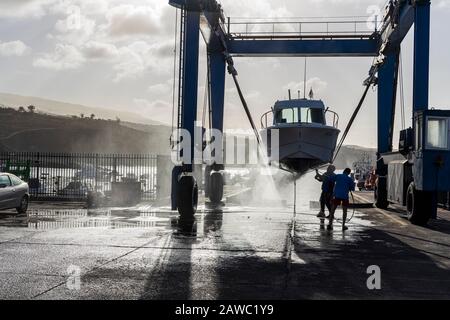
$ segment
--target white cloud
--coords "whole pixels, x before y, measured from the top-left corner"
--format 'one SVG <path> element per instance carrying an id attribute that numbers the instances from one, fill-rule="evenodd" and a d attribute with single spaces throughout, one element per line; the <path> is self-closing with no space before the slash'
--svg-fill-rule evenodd
<path id="1" fill-rule="evenodd" d="M 157 96 L 162 96 L 170 94 L 172 91 L 172 81 L 169 81 L 165 83 L 154 84 L 156 85 L 151 85 L 148 89 L 150 95 Z"/>
<path id="2" fill-rule="evenodd" d="M 323 81 L 319 78 L 318 77 L 314 77 L 306 81 L 306 95 L 307 97 L 309 93 L 311 89 L 312 89 L 315 94 L 319 94 L 324 92 L 327 88 L 328 86 L 327 82 Z M 303 97 L 304 89 L 304 81 L 300 82 L 291 82 L 283 87 L 283 90 L 287 93 L 290 89 L 293 97 L 297 97 L 297 94 L 299 90 L 301 92 L 301 96 Z"/>
<path id="3" fill-rule="evenodd" d="M 119 47 L 111 43 L 96 41 L 89 41 L 84 44 L 79 46 L 62 43 L 57 44 L 55 50 L 50 53 L 44 53 L 35 59 L 33 65 L 38 67 L 55 70 L 77 69 L 87 62 L 107 62 L 112 64 L 112 69 L 117 73 L 112 81 L 117 82 L 139 78 L 149 72 L 160 75 L 164 75 L 171 71 L 171 64 L 165 60 L 171 56 L 165 56 L 166 52 L 166 47 L 165 43 L 160 43 L 151 45 L 143 41 L 137 41 L 130 44 Z"/>
<path id="4" fill-rule="evenodd" d="M 55 27 L 56 34 L 54 38 L 61 42 L 65 42 L 74 45 L 80 45 L 88 41 L 93 38 L 96 30 L 96 21 L 87 17 L 88 16 L 80 15 L 75 18 L 70 16 L 64 19 L 61 19 L 56 22 Z"/>
<path id="5" fill-rule="evenodd" d="M 133 100 L 135 106 L 138 112 L 154 120 L 168 124 L 171 123 L 172 113 L 172 107 L 170 103 L 166 101 L 160 100 L 156 100 L 151 102 L 145 99 L 137 99 L 139 98 Z"/>
<path id="6" fill-rule="evenodd" d="M 286 6 L 286 4 L 281 4 L 277 1 L 263 0 L 258 0 L 257 6 L 254 1 L 232 0 L 225 0 L 222 1 L 224 9 L 229 16 L 234 17 L 242 17 L 244 16 L 261 18 L 274 17 L 286 17 L 291 16 L 291 12 Z"/>
<path id="7" fill-rule="evenodd" d="M 150 7 L 146 6 L 120 5 L 109 10 L 106 16 L 108 22 L 106 28 L 109 34 L 113 36 L 143 35 L 149 35 L 159 31 L 159 13 Z"/>
<path id="8" fill-rule="evenodd" d="M 13 18 L 29 18 L 27 17 L 36 18 L 40 18 L 46 15 L 47 12 L 50 5 L 56 2 L 58 0 L 0 0 L 0 17 Z"/>
<path id="9" fill-rule="evenodd" d="M 147 60 L 146 56 L 150 53 L 150 47 L 147 43 L 143 42 L 136 42 L 128 46 L 121 47 L 119 50 L 119 62 L 115 64 L 113 68 L 118 72 L 114 80 L 114 81 L 118 82 L 124 79 L 131 78 L 136 78 L 141 75 L 146 71 L 149 66 L 148 58 Z"/>
<path id="10" fill-rule="evenodd" d="M 140 41 L 136 41 L 129 45 L 119 48 L 118 51 L 119 52 L 117 62 L 112 68 L 118 72 L 114 80 L 114 81 L 119 82 L 125 79 L 139 78 L 147 72 L 151 71 L 158 74 L 167 74 L 170 70 L 170 64 L 162 59 L 171 58 L 170 56 L 165 56 L 166 43 L 159 43 L 150 45 L 148 42 Z"/>
<path id="11" fill-rule="evenodd" d="M 59 0 L 49 8 L 49 12 L 54 14 L 58 14 L 69 15 L 73 13 L 73 8 L 79 8 L 81 13 L 88 15 L 103 15 L 108 10 L 109 4 L 112 0 L 94 0 L 96 1 L 88 0 Z"/>
<path id="12" fill-rule="evenodd" d="M 83 44 L 82 50 L 83 54 L 86 59 L 99 60 L 107 60 L 116 58 L 118 55 L 118 50 L 116 46 L 112 44 L 99 42 L 95 41 L 90 41 L 84 45 Z"/>
<path id="13" fill-rule="evenodd" d="M 30 52 L 32 50 L 28 46 L 21 41 L 13 41 L 9 42 L 0 42 L 0 56 L 23 56 Z"/>
<path id="14" fill-rule="evenodd" d="M 50 53 L 44 54 L 40 57 L 35 59 L 32 66 L 48 69 L 55 70 L 63 70 L 76 69 L 82 66 L 85 61 L 85 59 L 81 52 L 74 46 L 65 44 L 57 44 L 54 52 Z"/>
<path id="15" fill-rule="evenodd" d="M 448 0 L 439 0 L 437 3 L 437 7 L 442 8 L 440 9 L 445 9 L 450 8 L 450 1 Z"/>

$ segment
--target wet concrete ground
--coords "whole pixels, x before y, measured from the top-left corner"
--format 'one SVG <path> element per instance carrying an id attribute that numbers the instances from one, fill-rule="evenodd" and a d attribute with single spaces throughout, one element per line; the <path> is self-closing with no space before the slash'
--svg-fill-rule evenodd
<path id="1" fill-rule="evenodd" d="M 176 215 L 165 207 L 142 206 L 126 210 L 122 209 L 88 210 L 67 205 L 33 204 L 27 215 L 21 216 L 11 211 L 0 213 L 0 298 L 5 299 L 334 299 L 338 298 L 359 299 L 392 299 L 403 298 L 450 299 L 450 214 L 441 212 L 441 220 L 432 222 L 429 228 L 413 226 L 395 212 L 366 209 L 357 212 L 345 234 L 337 226 L 334 231 L 327 231 L 316 216 L 317 211 L 301 204 L 294 220 L 292 208 L 249 207 L 229 205 L 223 208 L 201 207 L 194 228 L 181 229 Z M 367 268 L 374 264 L 381 268 L 381 290 L 368 290 L 367 285 Z M 358 201 L 370 200 L 369 194 L 359 194 Z M 82 272 L 78 288 L 76 275 L 77 267 Z"/>

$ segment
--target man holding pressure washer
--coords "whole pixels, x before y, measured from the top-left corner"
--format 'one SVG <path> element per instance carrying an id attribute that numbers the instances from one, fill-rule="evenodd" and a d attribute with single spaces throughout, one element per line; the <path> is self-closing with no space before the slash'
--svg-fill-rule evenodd
<path id="1" fill-rule="evenodd" d="M 336 167 L 333 165 L 329 165 L 327 170 L 324 174 L 320 174 L 316 168 L 316 174 L 315 179 L 322 183 L 322 191 L 320 199 L 320 211 L 317 217 L 320 218 L 325 218 L 325 206 L 331 214 L 332 210 L 332 206 L 333 194 L 334 186 L 335 184 L 333 180 L 335 176 Z"/>
<path id="2" fill-rule="evenodd" d="M 339 205 L 342 205 L 343 210 L 342 229 L 344 231 L 348 230 L 348 227 L 346 226 L 347 214 L 349 203 L 349 193 L 355 190 L 355 184 L 354 180 L 350 176 L 352 170 L 348 168 L 344 170 L 343 174 L 339 174 L 333 177 L 332 179 L 335 183 L 333 204 L 331 213 L 329 217 L 329 224 L 327 228 L 329 230 L 333 230 L 334 213 Z"/>

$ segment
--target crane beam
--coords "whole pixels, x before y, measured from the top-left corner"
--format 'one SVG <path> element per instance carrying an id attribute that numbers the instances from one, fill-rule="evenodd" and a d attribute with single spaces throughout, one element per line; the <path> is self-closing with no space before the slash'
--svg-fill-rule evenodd
<path id="1" fill-rule="evenodd" d="M 379 50 L 379 40 L 375 39 L 335 39 L 329 40 L 325 39 L 307 40 L 236 40 L 232 39 L 228 40 L 228 52 L 234 56 L 280 56 L 299 57 L 306 56 L 329 57 L 337 57 L 341 56 L 352 57 L 363 57 L 378 56 Z"/>

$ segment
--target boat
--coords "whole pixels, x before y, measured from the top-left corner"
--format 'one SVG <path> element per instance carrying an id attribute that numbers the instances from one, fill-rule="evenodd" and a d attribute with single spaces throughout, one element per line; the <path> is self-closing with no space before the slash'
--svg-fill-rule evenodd
<path id="1" fill-rule="evenodd" d="M 268 155 L 273 158 L 277 150 L 272 150 L 271 141 L 273 130 L 278 130 L 279 138 L 279 147 L 277 159 L 271 159 L 271 165 L 277 163 L 280 168 L 301 175 L 310 170 L 332 162 L 338 139 L 340 132 L 338 128 L 339 117 L 336 113 L 325 107 L 325 105 L 322 100 L 302 99 L 291 99 L 289 100 L 277 101 L 271 111 L 264 114 L 261 118 L 261 134 Z M 267 124 L 271 116 L 274 121 L 269 125 Z M 328 125 L 327 119 L 332 119 Z"/>

